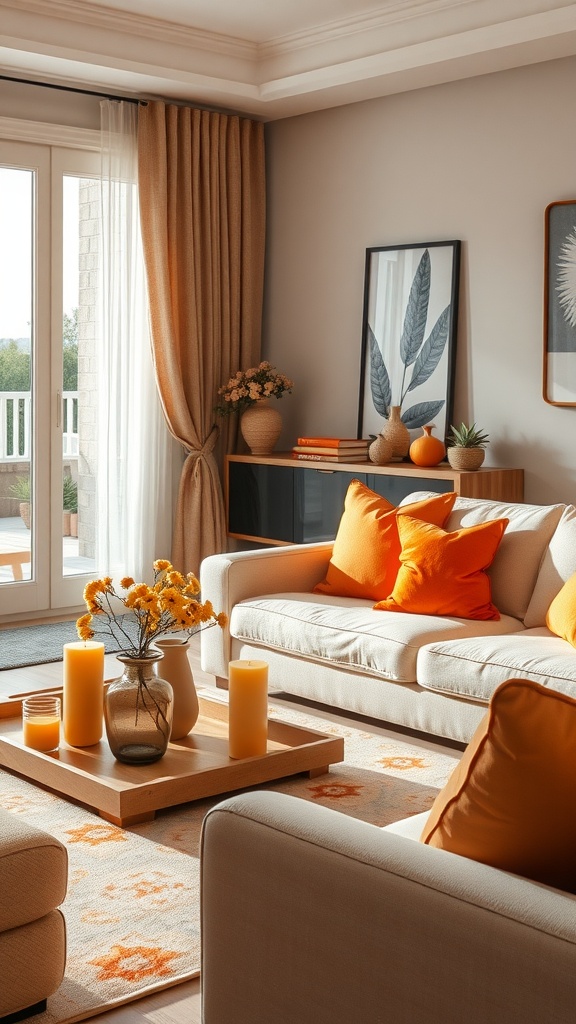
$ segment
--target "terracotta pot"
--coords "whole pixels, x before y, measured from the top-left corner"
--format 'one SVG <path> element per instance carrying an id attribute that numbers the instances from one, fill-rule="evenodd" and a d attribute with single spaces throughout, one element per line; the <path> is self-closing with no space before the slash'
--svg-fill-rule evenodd
<path id="1" fill-rule="evenodd" d="M 411 445 L 409 451 L 410 458 L 416 465 L 424 467 L 430 467 L 438 465 L 446 455 L 446 450 L 445 446 L 441 440 L 432 436 L 433 425 L 423 426 L 423 435 L 415 440 Z"/>
<path id="2" fill-rule="evenodd" d="M 271 454 L 282 430 L 282 418 L 278 410 L 270 406 L 270 399 L 261 399 L 251 406 L 241 415 L 240 424 L 241 432 L 253 455 L 267 455 Z"/>
<path id="3" fill-rule="evenodd" d="M 447 449 L 447 456 L 450 466 L 454 469 L 460 471 L 473 471 L 479 469 L 483 462 L 485 457 L 485 452 L 483 448 L 467 448 L 459 446 L 452 446 Z"/>

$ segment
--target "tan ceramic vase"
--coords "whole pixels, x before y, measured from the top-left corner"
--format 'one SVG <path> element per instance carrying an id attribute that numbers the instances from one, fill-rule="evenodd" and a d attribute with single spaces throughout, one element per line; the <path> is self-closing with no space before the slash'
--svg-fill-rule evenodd
<path id="1" fill-rule="evenodd" d="M 188 656 L 189 642 L 174 638 L 166 638 L 155 641 L 155 645 L 163 652 L 162 669 L 162 677 L 168 681 L 172 687 L 173 693 L 173 704 L 171 740 L 177 740 L 185 737 L 192 729 L 197 721 L 199 713 L 199 704 L 192 671 Z"/>
<path id="2" fill-rule="evenodd" d="M 267 455 L 271 454 L 279 438 L 282 428 L 282 420 L 280 412 L 271 406 L 269 399 L 260 399 L 242 413 L 240 420 L 240 430 L 253 455 Z"/>
<path id="3" fill-rule="evenodd" d="M 381 432 L 370 445 L 368 451 L 369 458 L 372 463 L 376 465 L 385 465 L 391 460 L 394 449 L 394 445 L 393 441 L 385 436 Z"/>
<path id="4" fill-rule="evenodd" d="M 423 467 L 430 467 L 438 465 L 446 455 L 446 448 L 442 441 L 432 435 L 433 425 L 423 426 L 423 435 L 410 444 L 409 455 L 412 462 L 417 465 Z"/>
<path id="5" fill-rule="evenodd" d="M 403 459 L 408 453 L 410 446 L 410 434 L 408 429 L 401 419 L 401 410 L 400 406 L 393 406 L 390 410 L 389 418 L 382 430 L 381 435 L 392 442 L 393 446 L 391 460 L 397 461 Z"/>

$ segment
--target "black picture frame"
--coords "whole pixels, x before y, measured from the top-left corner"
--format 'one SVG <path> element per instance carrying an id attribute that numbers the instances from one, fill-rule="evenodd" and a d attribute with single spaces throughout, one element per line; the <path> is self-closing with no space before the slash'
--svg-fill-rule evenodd
<path id="1" fill-rule="evenodd" d="M 457 335 L 461 240 L 370 247 L 366 251 L 358 425 L 358 437 L 367 437 L 378 434 L 386 423 L 391 406 L 400 406 L 402 419 L 411 431 L 432 423 L 438 438 L 444 441 L 451 425 L 454 387 L 455 353 Z"/>
<path id="2" fill-rule="evenodd" d="M 545 210 L 544 321 L 543 370 L 543 398 L 549 404 L 559 406 L 576 406 L 576 200 L 567 200 L 550 203 Z"/>

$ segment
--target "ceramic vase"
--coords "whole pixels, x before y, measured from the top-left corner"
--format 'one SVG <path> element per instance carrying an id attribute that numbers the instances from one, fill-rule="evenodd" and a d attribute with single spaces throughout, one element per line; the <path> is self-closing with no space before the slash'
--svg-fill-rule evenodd
<path id="1" fill-rule="evenodd" d="M 380 433 L 370 445 L 368 451 L 369 458 L 372 463 L 376 465 L 384 465 L 390 461 L 393 455 L 394 447 L 394 442 L 389 438 Z"/>
<path id="2" fill-rule="evenodd" d="M 401 406 L 391 406 L 388 420 L 380 434 L 392 442 L 393 446 L 391 460 L 396 461 L 403 459 L 408 453 L 410 446 L 410 434 L 408 429 L 401 419 Z"/>
<path id="3" fill-rule="evenodd" d="M 282 428 L 282 418 L 278 410 L 272 407 L 269 399 L 260 399 L 242 413 L 240 420 L 240 429 L 243 437 L 253 455 L 267 455 L 271 454 L 279 438 Z"/>
<path id="4" fill-rule="evenodd" d="M 446 448 L 442 441 L 432 435 L 433 425 L 423 426 L 423 435 L 415 440 L 411 445 L 409 451 L 410 458 L 414 464 L 423 467 L 430 467 L 438 465 L 446 455 Z"/>
<path id="5" fill-rule="evenodd" d="M 159 651 L 146 657 L 136 658 L 119 654 L 116 659 L 124 665 L 122 676 L 109 683 L 104 696 L 104 719 L 108 743 L 114 756 L 118 761 L 129 764 L 146 764 L 159 760 L 166 752 L 171 733 L 173 693 L 171 685 L 157 674 L 157 665 L 163 656 Z"/>
<path id="6" fill-rule="evenodd" d="M 167 638 L 155 641 L 155 646 L 161 650 L 164 656 L 161 665 L 162 677 L 168 681 L 172 687 L 173 693 L 173 708 L 171 740 L 183 739 L 192 729 L 197 721 L 199 713 L 199 704 L 192 671 L 188 655 L 190 645 L 189 641 L 175 638 Z"/>
<path id="7" fill-rule="evenodd" d="M 447 456 L 450 466 L 454 469 L 460 471 L 471 471 L 478 470 L 484 462 L 485 452 L 483 448 L 474 447 L 468 448 L 457 446 L 452 446 L 447 449 Z"/>

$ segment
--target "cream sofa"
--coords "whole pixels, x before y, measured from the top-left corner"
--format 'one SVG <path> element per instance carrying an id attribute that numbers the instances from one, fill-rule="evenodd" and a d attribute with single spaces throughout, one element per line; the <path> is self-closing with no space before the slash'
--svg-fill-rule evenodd
<path id="1" fill-rule="evenodd" d="M 569 505 L 534 506 L 458 497 L 445 528 L 449 531 L 505 515 L 510 520 L 491 568 L 492 598 L 502 615 L 499 621 L 482 621 L 372 610 L 373 602 L 312 593 L 314 585 L 324 579 L 333 544 L 326 543 L 263 548 L 211 556 L 203 561 L 200 574 L 202 597 L 229 615 L 228 629 L 203 631 L 201 643 L 202 668 L 226 687 L 229 661 L 236 658 L 264 659 L 270 663 L 270 688 L 368 717 L 467 743 L 479 722 L 496 687 L 508 677 L 530 678 L 576 697 L 576 649 L 547 630 L 545 620 L 549 603 L 576 569 L 576 507 Z M 428 496 L 426 491 L 409 495 L 402 504 Z"/>
<path id="2" fill-rule="evenodd" d="M 294 797 L 263 791 L 242 794 L 220 803 L 207 814 L 203 829 L 201 859 L 203 1024 L 433 1024 L 573 1024 L 576 1012 L 576 897 L 418 842 L 425 814 L 383 829 Z"/>

